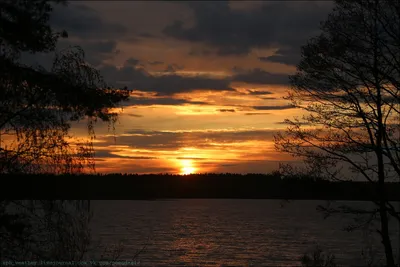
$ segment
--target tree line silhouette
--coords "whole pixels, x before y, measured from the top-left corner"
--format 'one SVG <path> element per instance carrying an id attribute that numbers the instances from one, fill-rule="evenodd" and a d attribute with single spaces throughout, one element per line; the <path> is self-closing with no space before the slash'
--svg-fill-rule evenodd
<path id="1" fill-rule="evenodd" d="M 30 175 L 11 175 L 9 180 L 16 184 L 22 184 L 14 194 L 33 197 L 43 196 L 61 199 L 151 199 L 174 198 L 231 198 L 254 199 L 309 199 L 332 200 L 369 200 L 378 198 L 376 190 L 370 183 L 363 181 L 341 181 L 335 182 L 308 176 L 282 176 L 277 172 L 269 174 L 247 174 L 213 173 L 182 175 L 172 174 L 126 174 L 116 173 L 112 174 L 80 175 L 67 174 L 61 175 L 44 174 Z M 385 185 L 390 200 L 400 200 L 399 194 L 400 184 L 392 182 Z"/>

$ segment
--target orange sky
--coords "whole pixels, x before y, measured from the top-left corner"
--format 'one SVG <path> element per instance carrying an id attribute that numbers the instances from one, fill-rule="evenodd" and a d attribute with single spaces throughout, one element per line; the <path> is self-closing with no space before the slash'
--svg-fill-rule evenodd
<path id="1" fill-rule="evenodd" d="M 259 96 L 254 96 L 239 94 L 235 92 L 221 93 L 193 92 L 180 97 L 186 99 L 204 101 L 211 103 L 206 105 L 187 104 L 183 105 L 156 105 L 128 106 L 123 108 L 116 126 L 115 135 L 107 130 L 106 125 L 98 124 L 96 128 L 96 140 L 95 145 L 98 160 L 96 168 L 98 172 L 139 172 L 143 173 L 162 172 L 176 173 L 199 172 L 234 172 L 238 173 L 257 172 L 268 172 L 277 168 L 280 161 L 293 160 L 288 156 L 274 150 L 273 135 L 278 131 L 284 130 L 287 126 L 282 123 L 285 118 L 292 118 L 301 114 L 299 110 L 294 108 L 279 110 L 253 110 L 248 106 L 284 106 L 288 104 L 286 100 L 280 99 L 285 88 L 269 88 L 269 90 L 277 93 L 267 95 L 278 99 L 263 99 Z M 78 136 L 85 136 L 84 125 L 78 125 L 71 130 Z"/>
<path id="2" fill-rule="evenodd" d="M 125 103 L 115 130 L 115 138 L 105 124 L 98 123 L 96 127 L 96 168 L 98 172 L 169 173 L 212 172 L 265 173 L 276 169 L 279 163 L 293 160 L 290 156 L 274 151 L 273 135 L 286 128 L 283 119 L 303 115 L 300 110 L 292 108 L 289 102 L 282 98 L 289 88 L 287 76 L 294 73 L 296 60 L 300 55 L 300 45 L 317 32 L 319 19 L 324 18 L 331 7 L 329 2 L 284 1 L 280 2 L 207 2 L 107 1 L 70 2 L 68 7 L 56 9 L 57 15 L 54 20 L 55 27 L 64 28 L 69 32 L 69 39 L 60 43 L 60 47 L 73 44 L 81 45 L 86 52 L 88 62 L 99 69 L 108 82 L 116 86 L 127 86 L 132 92 L 132 99 Z M 84 123 L 73 124 L 72 133 L 78 137 L 83 137 L 87 134 Z"/>

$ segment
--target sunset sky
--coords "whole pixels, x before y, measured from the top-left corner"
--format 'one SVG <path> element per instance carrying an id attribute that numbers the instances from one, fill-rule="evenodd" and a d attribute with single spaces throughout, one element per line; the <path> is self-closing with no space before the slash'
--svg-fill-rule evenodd
<path id="1" fill-rule="evenodd" d="M 282 99 L 288 89 L 288 75 L 293 73 L 300 58 L 300 47 L 311 37 L 319 33 L 319 22 L 326 19 L 333 6 L 329 1 L 269 1 L 265 2 L 237 1 L 224 2 L 216 1 L 182 2 L 152 1 L 71 1 L 66 7 L 58 5 L 51 18 L 51 23 L 57 29 L 66 29 L 70 38 L 59 41 L 59 49 L 71 45 L 79 45 L 85 50 L 87 61 L 98 69 L 110 84 L 120 87 L 126 86 L 133 91 L 131 99 L 125 103 L 115 130 L 115 138 L 105 124 L 96 125 L 96 168 L 97 172 L 176 173 L 205 172 L 266 173 L 276 169 L 279 163 L 293 160 L 287 155 L 275 151 L 273 137 L 276 132 L 285 129 L 284 119 L 302 115 L 300 111 L 292 107 L 288 101 Z M 72 133 L 79 137 L 87 134 L 84 123 L 73 126 Z"/>

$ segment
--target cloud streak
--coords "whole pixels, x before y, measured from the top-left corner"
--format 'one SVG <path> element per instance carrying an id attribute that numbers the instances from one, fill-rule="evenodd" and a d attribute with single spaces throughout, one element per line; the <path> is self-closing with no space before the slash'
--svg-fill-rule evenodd
<path id="1" fill-rule="evenodd" d="M 287 74 L 277 74 L 271 73 L 259 68 L 257 68 L 250 70 L 245 70 L 238 68 L 234 68 L 234 75 L 232 76 L 232 80 L 238 82 L 243 82 L 253 84 L 261 84 L 282 85 L 286 85 L 289 83 L 289 79 Z M 259 90 L 254 92 L 250 92 L 250 94 L 260 94 Z"/>
<path id="2" fill-rule="evenodd" d="M 252 108 L 255 110 L 281 110 L 292 109 L 296 107 L 293 105 L 283 105 L 281 106 L 253 106 Z"/>
<path id="3" fill-rule="evenodd" d="M 173 95 L 178 93 L 195 91 L 196 90 L 225 91 L 235 91 L 230 85 L 230 79 L 221 79 L 211 78 L 203 75 L 193 76 L 184 76 L 177 74 L 160 75 L 158 76 L 151 74 L 142 68 L 137 68 L 134 66 L 125 66 L 118 68 L 112 65 L 106 65 L 100 68 L 100 70 L 108 82 L 116 86 L 126 86 L 130 89 L 146 92 L 154 92 L 161 96 Z"/>

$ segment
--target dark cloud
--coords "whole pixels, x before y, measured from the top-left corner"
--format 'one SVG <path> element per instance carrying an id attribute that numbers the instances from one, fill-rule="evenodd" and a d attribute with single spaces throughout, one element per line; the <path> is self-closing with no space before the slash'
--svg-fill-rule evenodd
<path id="1" fill-rule="evenodd" d="M 280 98 L 275 97 L 261 97 L 261 99 L 268 100 L 276 100 Z"/>
<path id="2" fill-rule="evenodd" d="M 124 158 L 137 159 L 142 160 L 155 159 L 159 159 L 156 157 L 151 157 L 135 156 L 119 156 L 118 157 Z"/>
<path id="3" fill-rule="evenodd" d="M 139 64 L 140 62 L 140 60 L 134 58 L 130 58 L 125 61 L 125 65 L 130 66 L 135 66 Z"/>
<path id="4" fill-rule="evenodd" d="M 171 134 L 170 132 L 156 131 L 152 130 L 136 129 L 133 129 L 123 132 L 127 134 L 138 135 L 156 135 L 165 133 L 166 134 Z"/>
<path id="5" fill-rule="evenodd" d="M 167 36 L 182 40 L 204 43 L 215 48 L 218 55 L 245 55 L 249 53 L 252 48 L 289 47 L 299 47 L 319 31 L 319 22 L 327 18 L 327 14 L 331 11 L 332 5 L 327 4 L 319 5 L 313 1 L 302 2 L 292 1 L 274 1 L 264 2 L 260 8 L 248 10 L 238 9 L 230 9 L 228 1 L 191 1 L 185 3 L 194 11 L 194 25 L 190 28 L 181 21 L 177 20 L 164 28 L 163 33 Z"/>
<path id="6" fill-rule="evenodd" d="M 238 166 L 238 164 L 220 164 L 221 167 L 231 167 Z"/>
<path id="7" fill-rule="evenodd" d="M 125 158 L 141 160 L 142 159 L 146 160 L 151 159 L 157 159 L 157 157 L 137 156 L 133 156 L 121 155 L 113 154 L 112 151 L 108 150 L 100 149 L 96 149 L 95 152 L 95 157 L 98 158 Z"/>
<path id="8" fill-rule="evenodd" d="M 215 53 L 212 50 L 203 48 L 192 48 L 188 54 L 188 55 L 193 56 L 207 56 L 212 55 Z"/>
<path id="9" fill-rule="evenodd" d="M 161 61 L 160 61 L 149 61 L 148 64 L 151 65 L 161 65 L 165 63 Z"/>
<path id="10" fill-rule="evenodd" d="M 235 112 L 235 109 L 218 109 L 219 112 Z"/>
<path id="11" fill-rule="evenodd" d="M 259 68 L 248 70 L 237 68 L 233 68 L 233 76 L 225 78 L 214 78 L 206 75 L 188 76 L 183 76 L 175 72 L 183 69 L 183 66 L 176 64 L 169 64 L 165 71 L 169 74 L 159 75 L 155 75 L 148 72 L 144 67 L 143 63 L 137 59 L 131 58 L 126 61 L 124 66 L 120 68 L 112 65 L 102 65 L 99 69 L 102 74 L 111 85 L 117 87 L 126 86 L 131 90 L 135 90 L 147 92 L 155 92 L 159 96 L 169 96 L 177 93 L 188 92 L 199 90 L 222 91 L 236 91 L 231 86 L 231 82 L 243 82 L 253 84 L 287 85 L 289 81 L 288 74 L 278 74 L 270 73 Z M 246 94 L 263 96 L 272 94 L 272 92 L 259 90 L 248 90 Z"/>
<path id="12" fill-rule="evenodd" d="M 84 49 L 90 51 L 94 51 L 100 53 L 111 53 L 116 50 L 116 48 L 117 44 L 115 40 L 110 40 L 106 41 L 93 41 L 84 43 Z"/>
<path id="13" fill-rule="evenodd" d="M 282 48 L 277 50 L 274 55 L 266 57 L 260 57 L 258 58 L 260 61 L 281 63 L 289 65 L 296 65 L 300 62 L 301 58 L 301 48 L 299 47 L 291 47 L 293 48 L 286 49 L 282 49 Z"/>
<path id="14" fill-rule="evenodd" d="M 118 53 L 117 46 L 117 42 L 113 40 L 89 40 L 83 39 L 71 41 L 70 39 L 60 39 L 57 44 L 56 51 L 61 51 L 65 49 L 75 49 L 74 47 L 78 46 L 82 48 L 85 54 L 85 61 L 92 65 L 97 66 L 101 65 L 104 61 L 112 58 Z M 23 63 L 30 65 L 39 65 L 49 70 L 51 67 L 55 56 L 54 52 L 50 53 L 39 53 L 33 54 L 27 53 L 23 53 L 21 59 Z"/>
<path id="15" fill-rule="evenodd" d="M 137 35 L 140 37 L 145 38 L 155 38 L 156 36 L 150 33 L 144 32 Z"/>
<path id="16" fill-rule="evenodd" d="M 68 39 L 64 39 L 59 41 L 57 47 L 59 50 L 70 47 L 76 46 L 80 46 L 84 50 L 85 54 L 85 60 L 89 63 L 95 66 L 101 65 L 104 61 L 112 58 L 118 53 L 117 46 L 117 42 L 114 40 L 90 40 L 84 39 L 72 41 Z"/>
<path id="17" fill-rule="evenodd" d="M 145 70 L 136 68 L 132 66 L 125 66 L 120 68 L 110 65 L 106 65 L 100 68 L 100 71 L 105 78 L 111 85 L 120 87 L 121 86 L 126 86 L 130 89 L 135 90 L 151 92 L 155 92 L 159 95 L 172 95 L 176 93 L 187 92 L 198 90 L 231 91 L 235 90 L 230 87 L 230 79 L 218 79 L 205 76 L 183 76 L 175 74 L 156 76 L 149 73 Z"/>
<path id="18" fill-rule="evenodd" d="M 252 95 L 267 95 L 272 94 L 274 93 L 267 91 L 253 90 L 249 90 L 248 89 L 247 94 Z"/>
<path id="19" fill-rule="evenodd" d="M 133 146 L 137 149 L 160 149 L 174 151 L 182 147 L 195 146 L 198 148 L 203 148 L 226 149 L 225 145 L 229 143 L 244 142 L 251 140 L 270 140 L 277 134 L 277 130 L 268 129 L 262 130 L 249 130 L 227 131 L 205 131 L 193 132 L 194 131 L 181 132 L 147 131 L 142 129 L 131 129 L 133 130 L 126 131 L 125 134 L 116 138 L 116 143 L 119 145 Z M 115 141 L 113 137 L 107 137 L 98 137 L 98 140 L 103 141 L 102 145 L 115 145 Z M 143 156 L 142 151 L 140 156 Z"/>
<path id="20" fill-rule="evenodd" d="M 176 149 L 184 146 L 185 145 L 179 141 L 183 138 L 179 133 L 175 133 L 152 131 L 143 131 L 134 129 L 134 130 L 127 131 L 125 135 L 116 137 L 116 142 L 118 145 L 125 146 L 133 147 L 136 149 L 160 149 L 164 150 L 175 151 Z M 99 137 L 99 140 L 105 141 L 107 143 L 102 143 L 102 145 L 113 145 L 114 141 L 112 137 Z M 140 156 L 147 156 L 142 152 L 140 152 Z M 147 153 L 152 153 L 150 151 Z M 152 156 L 151 154 L 147 155 Z"/>
<path id="21" fill-rule="evenodd" d="M 168 65 L 164 71 L 167 72 L 175 72 L 181 70 L 185 69 L 184 68 L 184 66 L 176 64 L 172 63 L 174 64 L 168 64 Z"/>
<path id="22" fill-rule="evenodd" d="M 159 97 L 155 98 L 135 97 L 131 96 L 128 101 L 121 103 L 125 106 L 135 106 L 146 105 L 144 106 L 151 105 L 176 105 L 193 104 L 202 105 L 206 105 L 209 103 L 198 101 L 191 101 L 189 100 L 170 97 Z"/>
<path id="23" fill-rule="evenodd" d="M 289 83 L 289 79 L 287 74 L 276 74 L 270 73 L 259 68 L 257 68 L 250 70 L 244 70 L 237 68 L 233 68 L 235 74 L 231 77 L 233 81 L 250 83 L 255 84 L 267 84 L 282 85 L 286 85 Z"/>
<path id="24" fill-rule="evenodd" d="M 93 9 L 83 4 L 69 3 L 69 6 L 56 5 L 50 18 L 50 23 L 54 28 L 67 31 L 70 36 L 86 39 L 90 38 L 93 39 L 106 39 L 121 38 L 121 36 L 125 35 L 127 31 L 123 25 L 105 21 L 102 16 Z"/>
<path id="25" fill-rule="evenodd" d="M 125 113 L 126 116 L 135 117 L 139 117 L 137 118 L 142 117 L 143 117 L 143 115 L 135 114 L 127 114 Z"/>
<path id="26" fill-rule="evenodd" d="M 106 21 L 93 9 L 85 5 L 72 2 L 65 6 L 60 4 L 54 5 L 53 11 L 50 16 L 50 24 L 56 31 L 65 30 L 68 32 L 69 39 L 60 39 L 57 45 L 57 50 L 61 50 L 73 46 L 80 46 L 85 52 L 85 57 L 86 61 L 95 66 L 101 65 L 104 60 L 112 58 L 118 51 L 116 38 L 119 38 L 126 33 L 125 27 L 119 24 L 111 23 Z M 23 62 L 32 65 L 40 65 L 47 69 L 51 67 L 52 61 L 54 57 L 53 53 L 44 54 L 23 55 Z"/>
<path id="27" fill-rule="evenodd" d="M 293 105 L 284 105 L 280 106 L 253 106 L 251 107 L 255 110 L 282 110 L 295 108 L 295 106 Z"/>
<path id="28" fill-rule="evenodd" d="M 268 115 L 271 113 L 260 113 L 255 112 L 251 113 L 246 113 L 244 114 L 248 116 L 259 115 Z"/>
<path id="29" fill-rule="evenodd" d="M 186 160 L 184 159 L 189 160 L 209 160 L 206 158 L 192 157 L 177 157 L 174 159 Z"/>

